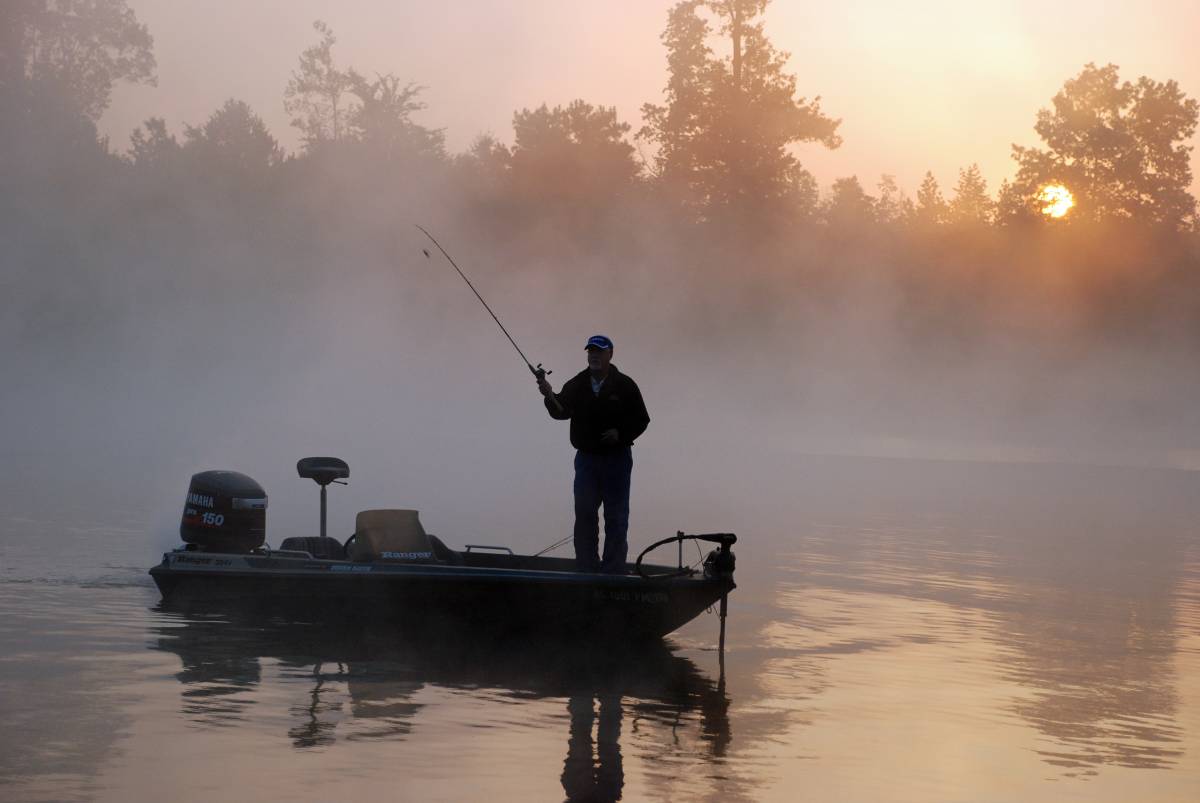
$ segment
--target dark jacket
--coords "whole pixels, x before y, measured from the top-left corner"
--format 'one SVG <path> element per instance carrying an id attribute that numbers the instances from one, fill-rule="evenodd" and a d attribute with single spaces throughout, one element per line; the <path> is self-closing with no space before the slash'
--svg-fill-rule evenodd
<path id="1" fill-rule="evenodd" d="M 567 381 L 555 396 L 564 409 L 560 411 L 549 398 L 545 399 L 545 406 L 552 417 L 559 420 L 570 419 L 570 441 L 575 448 L 584 452 L 602 454 L 630 446 L 645 430 L 650 420 L 638 386 L 631 378 L 619 372 L 615 365 L 610 364 L 608 375 L 597 396 L 592 391 L 589 369 L 585 369 Z M 612 427 L 618 430 L 619 442 L 618 446 L 605 446 L 601 444 L 601 434 Z"/>

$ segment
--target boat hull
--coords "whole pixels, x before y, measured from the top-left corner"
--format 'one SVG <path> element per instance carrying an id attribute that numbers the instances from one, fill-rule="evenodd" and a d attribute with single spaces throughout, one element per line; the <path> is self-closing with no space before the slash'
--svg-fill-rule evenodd
<path id="1" fill-rule="evenodd" d="M 406 630 L 438 629 L 464 623 L 498 630 L 562 636 L 653 638 L 672 632 L 698 616 L 735 587 L 731 577 L 606 575 L 564 571 L 568 561 L 516 557 L 506 562 L 490 555 L 483 565 L 364 563 L 274 555 L 246 555 L 178 551 L 166 554 L 162 563 L 149 571 L 169 605 L 183 606 L 215 602 L 237 602 L 309 614 L 330 614 L 348 621 L 387 619 Z"/>

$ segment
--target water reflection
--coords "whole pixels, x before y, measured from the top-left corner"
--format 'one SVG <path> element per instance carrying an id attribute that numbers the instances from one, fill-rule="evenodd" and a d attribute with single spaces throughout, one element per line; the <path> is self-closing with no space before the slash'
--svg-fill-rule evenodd
<path id="1" fill-rule="evenodd" d="M 235 610 L 181 610 L 159 605 L 152 647 L 176 655 L 183 665 L 174 677 L 183 685 L 181 714 L 198 727 L 219 728 L 245 721 L 254 705 L 262 722 L 275 721 L 286 708 L 287 735 L 296 750 L 322 748 L 343 740 L 411 740 L 423 728 L 438 732 L 473 714 L 480 720 L 461 723 L 470 729 L 512 725 L 504 717 L 533 717 L 539 728 L 562 728 L 562 790 L 570 801 L 620 800 L 625 786 L 624 756 L 633 744 L 641 762 L 672 758 L 684 743 L 691 759 L 720 761 L 730 745 L 729 698 L 722 680 L 714 680 L 662 643 L 632 647 L 501 641 L 479 632 L 452 639 L 445 634 L 399 634 L 387 628 L 322 622 L 299 623 Z M 267 701 L 282 689 L 288 699 L 280 706 Z M 428 705 L 440 708 L 437 716 L 421 717 Z"/>
<path id="2" fill-rule="evenodd" d="M 183 665 L 175 677 L 184 685 L 182 712 L 185 718 L 219 727 L 235 725 L 246 719 L 255 701 L 251 692 L 262 680 L 261 666 L 257 657 L 232 651 L 216 651 L 196 639 L 179 639 L 175 644 Z"/>
<path id="3" fill-rule="evenodd" d="M 611 694 L 602 694 L 597 699 L 590 695 L 575 694 L 570 697 L 567 706 L 571 720 L 567 754 L 561 780 L 568 799 L 574 801 L 599 801 L 620 800 L 624 783 L 624 775 L 620 742 L 622 718 L 621 697 Z M 599 727 L 594 748 L 592 736 L 597 702 L 599 707 Z"/>
<path id="4" fill-rule="evenodd" d="M 1174 508 L 1161 489 L 1124 489 L 1125 494 L 1140 493 L 1140 504 L 1091 497 L 1064 507 L 1064 488 L 1049 483 L 1037 493 L 1025 488 L 1019 509 L 1000 509 L 973 499 L 969 510 L 891 519 L 886 516 L 815 526 L 785 564 L 804 568 L 783 583 L 778 603 L 805 624 L 805 632 L 774 626 L 772 633 L 790 647 L 806 641 L 826 644 L 855 643 L 864 633 L 875 639 L 877 649 L 899 651 L 905 643 L 926 642 L 925 655 L 952 660 L 955 652 L 979 666 L 984 655 L 994 674 L 980 682 L 979 716 L 988 716 L 989 705 L 999 703 L 1037 733 L 1034 750 L 1041 760 L 1069 776 L 1094 776 L 1101 766 L 1166 769 L 1178 764 L 1186 735 L 1179 723 L 1180 695 L 1176 659 L 1181 634 L 1200 628 L 1196 613 L 1178 605 L 1179 589 L 1188 583 L 1186 554 L 1193 537 L 1174 516 L 1151 516 L 1148 511 Z M 910 652 L 904 665 L 908 671 L 943 671 Z M 1007 704 L 986 698 L 1003 684 L 1014 686 Z"/>
<path id="5" fill-rule="evenodd" d="M 1008 561 L 1017 570 L 1010 579 L 1018 603 L 1003 611 L 997 639 L 1005 648 L 1007 675 L 1033 690 L 1032 698 L 1014 703 L 1014 709 L 1048 739 L 1039 752 L 1044 761 L 1069 773 L 1093 774 L 1099 765 L 1162 769 L 1174 766 L 1182 755 L 1183 729 L 1177 724 L 1180 704 L 1175 658 L 1180 632 L 1189 630 L 1175 604 L 1175 590 L 1180 586 L 1184 541 L 1158 531 L 1148 536 L 1119 526 L 1092 526 L 1087 533 L 1058 533 L 1056 538 L 1028 544 L 1025 556 Z"/>
<path id="6" fill-rule="evenodd" d="M 336 721 L 343 709 L 341 701 L 332 697 L 337 683 L 345 677 L 345 666 L 337 663 L 335 672 L 331 675 L 326 672 L 323 664 L 317 663 L 312 670 L 314 682 L 308 698 L 290 708 L 289 714 L 298 723 L 289 729 L 288 736 L 296 748 L 307 748 L 330 745 L 335 742 Z"/>

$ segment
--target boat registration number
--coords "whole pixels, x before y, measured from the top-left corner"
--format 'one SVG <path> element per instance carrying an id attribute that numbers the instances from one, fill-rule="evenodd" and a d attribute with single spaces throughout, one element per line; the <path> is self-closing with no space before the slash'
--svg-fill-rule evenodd
<path id="1" fill-rule="evenodd" d="M 621 601 L 660 605 L 668 602 L 669 595 L 665 592 L 657 591 L 615 590 L 598 590 L 595 591 L 595 600 Z"/>

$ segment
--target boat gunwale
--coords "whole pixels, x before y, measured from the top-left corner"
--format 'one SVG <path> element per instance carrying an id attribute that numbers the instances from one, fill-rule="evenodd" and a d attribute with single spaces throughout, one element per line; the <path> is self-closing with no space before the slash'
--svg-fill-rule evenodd
<path id="1" fill-rule="evenodd" d="M 298 566 L 216 566 L 209 564 L 194 566 L 169 564 L 168 559 L 175 554 L 197 554 L 190 551 L 178 550 L 164 554 L 164 561 L 148 570 L 150 574 L 206 575 L 261 577 L 266 574 L 276 577 L 314 578 L 323 577 L 344 579 L 350 577 L 373 578 L 405 577 L 443 580 L 476 579 L 499 582 L 504 580 L 596 585 L 707 585 L 721 580 L 696 571 L 690 574 L 680 575 L 677 568 L 663 565 L 650 565 L 645 568 L 664 571 L 665 575 L 647 577 L 636 574 L 602 574 L 540 569 L 475 566 L 467 567 L 449 564 L 373 562 L 368 563 L 334 559 L 326 560 L 288 556 L 238 554 L 234 553 L 201 553 L 208 557 L 230 557 L 271 562 L 303 563 Z"/>

